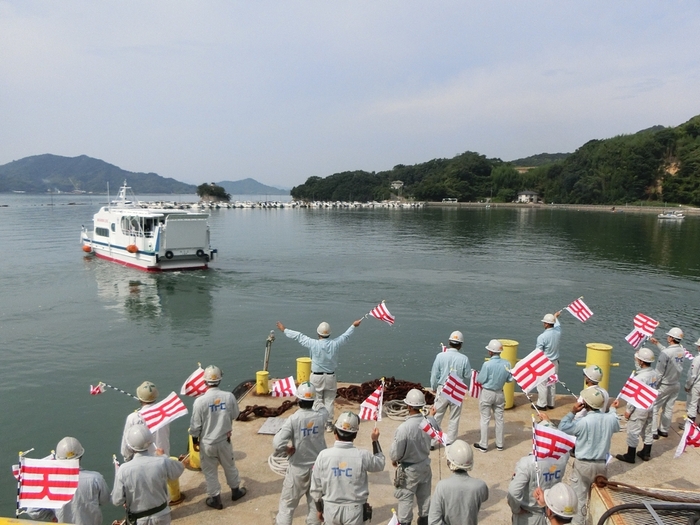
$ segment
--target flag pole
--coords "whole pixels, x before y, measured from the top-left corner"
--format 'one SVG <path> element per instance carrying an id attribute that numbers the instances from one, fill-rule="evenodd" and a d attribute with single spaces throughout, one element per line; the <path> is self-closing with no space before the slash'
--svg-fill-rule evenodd
<path id="1" fill-rule="evenodd" d="M 569 389 L 567 385 L 562 381 L 561 380 L 557 380 L 557 382 L 563 386 L 567 392 L 573 396 L 574 396 L 577 400 L 579 396 Z"/>
<path id="2" fill-rule="evenodd" d="M 523 392 L 529 401 L 531 405 L 537 413 L 538 415 L 542 415 L 541 414 L 535 403 L 532 400 L 530 396 L 527 392 L 523 391 Z"/>
<path id="3" fill-rule="evenodd" d="M 25 455 L 33 451 L 35 449 L 33 448 L 23 452 L 21 450 L 19 453 L 19 473 L 17 483 L 17 489 L 16 512 L 16 517 L 19 517 L 20 513 L 20 500 L 22 480 L 22 473 L 23 459 Z"/>
<path id="4" fill-rule="evenodd" d="M 537 487 L 540 488 L 540 472 L 539 465 L 537 460 L 536 441 L 536 423 L 534 415 L 532 415 L 532 420 L 533 442 L 533 454 L 535 466 L 536 479 L 537 483 Z"/>
<path id="5" fill-rule="evenodd" d="M 122 393 L 140 402 L 140 400 L 135 396 L 125 391 L 120 388 L 110 385 L 111 384 L 101 383 L 105 386 Z"/>

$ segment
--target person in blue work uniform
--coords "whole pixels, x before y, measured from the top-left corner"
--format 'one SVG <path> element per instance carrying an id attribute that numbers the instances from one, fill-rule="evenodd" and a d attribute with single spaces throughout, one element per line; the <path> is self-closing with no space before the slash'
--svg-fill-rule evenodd
<path id="1" fill-rule="evenodd" d="M 445 383 L 452 372 L 464 383 L 468 385 L 471 372 L 471 368 L 468 357 L 460 352 L 464 339 L 462 332 L 454 331 L 450 336 L 446 350 L 438 354 L 435 359 L 431 371 L 430 385 L 435 393 L 435 420 L 440 426 L 448 408 L 451 412 L 446 435 L 446 444 L 449 445 L 457 439 L 462 406 L 453 404 L 440 394 Z M 437 442 L 433 440 L 432 447 L 437 446 Z"/>
<path id="2" fill-rule="evenodd" d="M 543 351 L 545 355 L 555 365 L 555 374 L 558 374 L 559 365 L 560 349 L 561 327 L 558 319 L 562 311 L 559 311 L 553 314 L 546 314 L 541 321 L 545 329 L 538 337 L 535 348 Z M 548 386 L 546 380 L 537 386 L 538 398 L 536 403 L 538 410 L 544 411 L 555 408 L 556 382 Z"/>
<path id="3" fill-rule="evenodd" d="M 505 383 L 513 381 L 509 368 L 509 363 L 501 359 L 500 355 L 503 350 L 502 344 L 498 340 L 494 339 L 485 347 L 488 351 L 490 359 L 484 363 L 477 377 L 477 382 L 482 384 L 482 390 L 479 397 L 480 425 L 481 435 L 479 443 L 474 443 L 474 447 L 484 453 L 488 450 L 488 429 L 492 411 L 495 419 L 495 435 L 496 447 L 498 451 L 504 450 L 504 418 L 505 398 L 503 390 Z"/>
<path id="4" fill-rule="evenodd" d="M 360 324 L 363 319 L 358 319 L 339 337 L 330 340 L 331 330 L 330 325 L 326 322 L 320 323 L 317 329 L 318 339 L 311 338 L 299 332 L 288 329 L 278 320 L 277 326 L 287 337 L 295 340 L 305 347 L 309 349 L 311 361 L 311 374 L 309 381 L 314 387 L 316 391 L 316 410 L 320 406 L 324 406 L 328 412 L 330 418 L 325 428 L 326 432 L 333 432 L 334 402 L 337 390 L 337 379 L 335 374 L 338 363 L 338 351 L 341 346 L 346 343 L 349 337 Z"/>

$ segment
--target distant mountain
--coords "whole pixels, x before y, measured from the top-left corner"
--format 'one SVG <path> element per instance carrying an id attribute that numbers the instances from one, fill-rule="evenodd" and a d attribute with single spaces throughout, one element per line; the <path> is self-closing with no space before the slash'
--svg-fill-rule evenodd
<path id="1" fill-rule="evenodd" d="M 106 193 L 109 184 L 110 192 L 116 193 L 125 180 L 137 195 L 148 194 L 196 194 L 196 186 L 180 182 L 170 178 L 165 178 L 153 173 L 137 173 L 127 171 L 106 162 L 83 155 L 76 157 L 65 157 L 48 154 L 44 154 L 25 158 L 0 166 L 0 192 L 19 191 L 43 193 L 49 191 L 71 192 Z"/>
<path id="2" fill-rule="evenodd" d="M 557 161 L 562 160 L 568 157 L 570 153 L 543 153 L 510 161 L 514 166 L 531 167 L 535 167 L 553 163 Z"/>
<path id="3" fill-rule="evenodd" d="M 216 184 L 222 186 L 230 195 L 289 195 L 290 191 L 262 184 L 251 178 L 247 178 L 239 181 L 223 181 Z"/>

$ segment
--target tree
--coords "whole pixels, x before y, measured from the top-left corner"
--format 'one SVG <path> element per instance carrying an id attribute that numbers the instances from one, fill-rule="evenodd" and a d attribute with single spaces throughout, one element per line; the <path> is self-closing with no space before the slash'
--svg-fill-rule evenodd
<path id="1" fill-rule="evenodd" d="M 197 187 L 197 194 L 200 198 L 204 200 L 221 201 L 229 202 L 232 196 L 226 192 L 224 188 L 213 183 L 203 183 Z"/>

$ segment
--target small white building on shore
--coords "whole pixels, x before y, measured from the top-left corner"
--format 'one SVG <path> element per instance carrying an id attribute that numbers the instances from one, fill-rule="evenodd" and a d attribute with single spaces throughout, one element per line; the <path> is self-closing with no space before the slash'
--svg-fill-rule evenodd
<path id="1" fill-rule="evenodd" d="M 527 190 L 517 193 L 516 203 L 536 203 L 540 201 L 539 194 L 536 192 Z"/>

